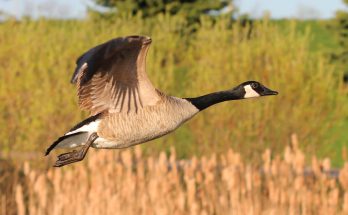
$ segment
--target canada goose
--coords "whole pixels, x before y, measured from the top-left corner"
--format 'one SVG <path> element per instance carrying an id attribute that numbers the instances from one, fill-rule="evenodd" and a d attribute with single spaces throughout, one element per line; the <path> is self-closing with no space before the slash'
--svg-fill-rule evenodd
<path id="1" fill-rule="evenodd" d="M 166 95 L 154 88 L 147 76 L 145 68 L 147 52 L 152 41 L 150 37 L 140 36 L 129 36 L 110 40 L 89 50 L 77 59 L 76 66 L 71 82 L 77 85 L 79 104 L 81 108 L 90 112 L 91 116 L 75 126 L 63 136 L 58 138 L 46 151 L 47 156 L 54 148 L 69 148 L 82 146 L 82 150 L 65 153 L 59 156 L 54 166 L 58 167 L 82 160 L 86 154 L 89 147 L 110 149 L 115 148 L 123 148 L 146 142 L 170 133 L 199 112 L 210 106 L 224 101 L 250 98 L 279 94 L 275 91 L 272 91 L 256 81 L 247 81 L 231 89 L 213 93 L 194 98 L 179 98 Z"/>

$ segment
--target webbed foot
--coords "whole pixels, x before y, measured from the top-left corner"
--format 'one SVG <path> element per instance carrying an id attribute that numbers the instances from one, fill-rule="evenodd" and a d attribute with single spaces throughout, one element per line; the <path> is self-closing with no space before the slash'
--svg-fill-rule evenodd
<path id="1" fill-rule="evenodd" d="M 85 145 L 79 150 L 74 150 L 71 152 L 64 153 L 58 156 L 58 159 L 54 165 L 54 167 L 59 167 L 83 160 L 86 155 L 88 151 L 88 150 L 92 144 L 98 137 L 97 133 L 92 133 L 89 137 Z"/>

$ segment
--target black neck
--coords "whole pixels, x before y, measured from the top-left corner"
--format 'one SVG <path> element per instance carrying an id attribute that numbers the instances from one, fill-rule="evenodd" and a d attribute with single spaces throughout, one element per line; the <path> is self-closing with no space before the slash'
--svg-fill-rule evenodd
<path id="1" fill-rule="evenodd" d="M 224 91 L 216 92 L 198 97 L 192 98 L 186 98 L 186 100 L 190 101 L 195 107 L 201 111 L 215 104 L 226 101 L 233 100 L 243 99 L 243 95 L 241 95 L 242 93 L 236 90 L 232 90 L 228 91 Z"/>

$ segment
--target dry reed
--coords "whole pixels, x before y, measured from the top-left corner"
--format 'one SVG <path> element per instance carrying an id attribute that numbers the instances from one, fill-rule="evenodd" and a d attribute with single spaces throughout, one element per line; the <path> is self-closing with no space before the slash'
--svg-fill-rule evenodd
<path id="1" fill-rule="evenodd" d="M 164 214 L 265 214 L 348 214 L 348 163 L 339 171 L 339 177 L 334 177 L 330 174 L 330 163 L 329 159 L 319 160 L 313 156 L 310 169 L 305 163 L 305 156 L 299 148 L 297 138 L 293 134 L 291 146 L 287 146 L 283 155 L 274 154 L 267 149 L 262 156 L 262 163 L 258 166 L 252 166 L 242 161 L 240 154 L 230 150 L 218 156 L 214 154 L 209 157 L 193 158 L 186 160 L 177 160 L 174 149 L 172 149 L 169 156 L 163 153 L 155 157 L 145 157 L 140 147 L 118 151 L 103 150 L 90 152 L 87 160 L 61 169 L 50 168 L 44 172 L 30 168 L 27 162 L 19 170 L 25 179 L 25 183 L 16 182 L 8 185 L 14 193 L 15 210 L 9 211 L 7 206 L 1 203 L 2 214 L 31 214 L 35 215 L 86 214 Z M 8 198 L 13 194 L 4 192 L 0 194 L 1 199 Z"/>

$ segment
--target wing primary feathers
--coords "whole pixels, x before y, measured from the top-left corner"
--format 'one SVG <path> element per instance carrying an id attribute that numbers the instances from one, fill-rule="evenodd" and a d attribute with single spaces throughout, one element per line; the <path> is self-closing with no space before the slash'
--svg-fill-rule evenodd
<path id="1" fill-rule="evenodd" d="M 131 36 L 113 39 L 88 50 L 77 59 L 76 64 L 76 68 L 70 82 L 77 84 L 79 101 L 80 108 L 90 111 L 91 115 L 101 112 L 121 112 L 128 113 L 133 112 L 137 113 L 139 109 L 148 106 L 155 105 L 161 98 L 156 90 L 151 83 L 146 73 L 146 57 L 151 41 L 150 37 L 140 36 Z"/>
<path id="2" fill-rule="evenodd" d="M 136 89 L 135 89 L 138 96 L 139 102 L 140 102 L 140 106 L 143 107 L 143 105 L 141 97 L 139 92 L 139 88 L 137 86 Z"/>
<path id="3" fill-rule="evenodd" d="M 124 101 L 126 94 L 126 90 L 123 89 L 126 87 L 122 86 L 123 90 L 122 88 L 122 98 L 120 106 L 121 109 L 119 110 L 122 111 L 124 105 Z"/>
<path id="4" fill-rule="evenodd" d="M 133 87 L 132 92 L 133 99 L 134 101 L 135 111 L 137 114 L 138 109 L 137 100 L 135 89 Z"/>
<path id="5" fill-rule="evenodd" d="M 131 108 L 131 89 L 133 88 L 127 88 L 128 100 L 128 107 L 127 114 L 130 112 Z"/>

